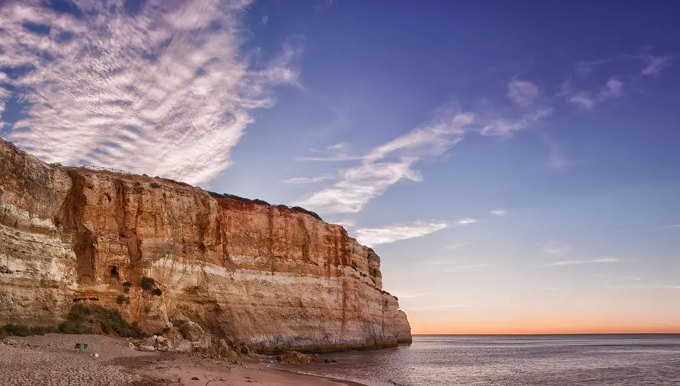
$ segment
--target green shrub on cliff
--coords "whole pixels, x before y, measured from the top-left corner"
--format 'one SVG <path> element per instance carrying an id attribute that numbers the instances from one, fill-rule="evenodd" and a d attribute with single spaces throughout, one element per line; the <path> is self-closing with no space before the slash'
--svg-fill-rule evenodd
<path id="1" fill-rule="evenodd" d="M 153 290 L 156 286 L 155 280 L 153 278 L 147 277 L 142 277 L 140 281 L 140 285 L 143 290 L 147 290 L 149 291 Z"/>
<path id="2" fill-rule="evenodd" d="M 57 329 L 53 327 L 43 327 L 45 326 L 30 327 L 22 325 L 9 324 L 0 327 L 0 338 L 7 336 L 22 336 L 20 337 L 35 335 L 42 335 L 53 332 L 57 332 Z"/>
<path id="3" fill-rule="evenodd" d="M 22 325 L 8 324 L 4 326 L 0 326 L 0 338 L 3 338 L 7 336 L 22 336 L 20 337 L 35 335 L 43 335 L 49 333 L 58 332 L 58 328 L 54 327 L 39 326 L 31 327 L 26 326 Z"/>

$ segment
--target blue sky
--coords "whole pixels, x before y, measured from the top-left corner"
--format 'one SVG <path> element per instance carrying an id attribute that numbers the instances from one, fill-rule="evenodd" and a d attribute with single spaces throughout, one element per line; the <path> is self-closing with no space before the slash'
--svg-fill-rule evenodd
<path id="1" fill-rule="evenodd" d="M 674 305 L 680 293 L 680 151 L 680 110 L 676 109 L 680 80 L 677 63 L 680 29 L 673 18 L 679 8 L 674 2 L 612 1 L 585 2 L 497 1 L 474 2 L 348 1 L 98 1 L 0 1 L 0 135 L 48 162 L 97 165 L 184 180 L 211 190 L 304 207 L 318 212 L 326 221 L 344 224 L 351 235 L 374 247 L 382 257 L 386 289 L 398 295 L 417 332 L 608 331 L 680 331 L 680 308 Z"/>

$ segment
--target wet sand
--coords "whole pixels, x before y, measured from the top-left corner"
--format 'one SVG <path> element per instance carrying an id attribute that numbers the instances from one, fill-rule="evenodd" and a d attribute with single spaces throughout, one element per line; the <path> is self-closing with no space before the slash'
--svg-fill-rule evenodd
<path id="1" fill-rule="evenodd" d="M 251 385 L 255 383 L 262 385 L 283 386 L 301 385 L 320 386 L 347 386 L 360 384 L 351 382 L 304 375 L 268 367 L 267 363 L 245 362 L 241 365 L 227 364 L 223 361 L 177 355 L 173 358 L 168 357 L 152 366 L 147 367 L 138 373 L 153 379 L 160 379 L 166 381 L 168 385 L 189 385 L 193 386 L 206 385 L 225 385 L 236 386 Z"/>
<path id="2" fill-rule="evenodd" d="M 0 345 L 0 385 L 37 386 L 124 386 L 188 385 L 195 386 L 236 386 L 257 384 L 277 386 L 300 385 L 321 386 L 360 385 L 356 383 L 303 375 L 272 368 L 266 363 L 255 360 L 244 361 L 240 364 L 225 360 L 205 358 L 199 354 L 147 353 L 131 349 L 128 340 L 97 335 L 75 335 L 49 334 L 44 336 L 20 337 L 10 337 L 3 339 Z M 88 343 L 87 351 L 74 349 L 76 343 Z"/>

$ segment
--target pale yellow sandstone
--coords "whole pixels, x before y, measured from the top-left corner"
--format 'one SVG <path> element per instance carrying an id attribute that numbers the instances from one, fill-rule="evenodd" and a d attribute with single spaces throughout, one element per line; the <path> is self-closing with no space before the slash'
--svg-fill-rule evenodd
<path id="1" fill-rule="evenodd" d="M 191 320 L 200 324 L 206 332 L 224 338 L 232 345 L 243 343 L 259 351 L 300 350 L 329 350 L 383 347 L 411 341 L 409 324 L 395 297 L 383 291 L 379 257 L 371 249 L 359 244 L 340 226 L 328 224 L 306 211 L 231 197 L 214 197 L 198 188 L 168 180 L 106 171 L 48 165 L 2 141 L 0 147 L 0 323 L 52 324 L 64 317 L 74 302 L 88 302 L 120 310 L 126 319 L 139 322 L 147 331 L 153 332 Z M 153 278 L 162 295 L 140 288 L 140 279 L 144 276 Z M 116 303 L 118 295 L 128 296 L 131 302 Z M 123 285 L 128 280 L 132 285 L 128 294 Z"/>

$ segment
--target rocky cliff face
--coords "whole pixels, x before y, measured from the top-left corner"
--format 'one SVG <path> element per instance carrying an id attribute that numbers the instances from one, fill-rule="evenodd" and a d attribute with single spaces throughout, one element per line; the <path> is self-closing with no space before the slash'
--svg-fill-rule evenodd
<path id="1" fill-rule="evenodd" d="M 118 309 L 127 319 L 137 321 L 150 332 L 189 320 L 196 321 L 207 330 L 236 344 L 243 341 L 259 351 L 276 351 L 284 349 L 319 350 L 384 347 L 411 341 L 410 326 L 395 297 L 381 290 L 380 258 L 370 249 L 359 244 L 340 226 L 328 224 L 306 211 L 228 196 L 220 197 L 188 185 L 158 178 L 105 171 L 48 165 L 0 140 L 0 322 L 39 325 L 53 324 L 64 316 L 74 303 L 87 302 Z M 155 279 L 157 290 L 139 286 L 143 276 Z"/>

